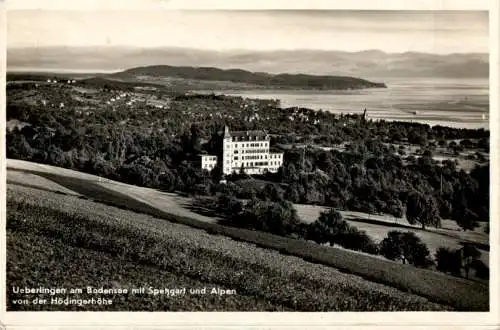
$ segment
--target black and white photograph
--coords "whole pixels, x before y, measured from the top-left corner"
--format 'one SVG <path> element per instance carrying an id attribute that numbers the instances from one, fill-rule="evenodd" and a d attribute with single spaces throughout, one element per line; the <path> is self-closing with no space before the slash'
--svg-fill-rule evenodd
<path id="1" fill-rule="evenodd" d="M 490 91 L 490 14 L 488 10 L 371 10 L 300 9 L 108 10 L 11 10 L 7 11 L 5 129 L 6 185 L 6 248 L 5 307 L 7 312 L 287 312 L 490 312 L 490 269 L 496 265 L 490 259 Z"/>

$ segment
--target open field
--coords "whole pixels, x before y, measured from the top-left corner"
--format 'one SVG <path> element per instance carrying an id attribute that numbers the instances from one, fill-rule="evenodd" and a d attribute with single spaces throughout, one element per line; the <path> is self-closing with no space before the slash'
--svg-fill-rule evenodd
<path id="1" fill-rule="evenodd" d="M 9 171 L 8 175 L 7 184 L 12 183 L 29 187 L 40 188 L 53 192 L 71 195 L 79 196 L 79 194 L 51 180 L 45 178 L 39 175 L 18 171 Z"/>
<path id="2" fill-rule="evenodd" d="M 338 271 L 333 268 L 311 263 L 292 256 L 283 256 L 279 252 L 258 248 L 250 244 L 208 234 L 202 231 L 149 216 L 119 209 L 72 196 L 67 196 L 9 184 L 8 193 L 8 286 L 83 288 L 88 286 L 121 289 L 139 287 L 168 288 L 218 288 L 235 290 L 235 295 L 194 295 L 188 294 L 170 297 L 159 295 L 112 294 L 105 297 L 113 301 L 112 305 L 90 305 L 88 309 L 74 305 L 65 306 L 15 305 L 12 300 L 23 297 L 9 292 L 9 310 L 145 310 L 149 311 L 182 310 L 290 310 L 313 311 L 445 310 L 449 307 L 433 303 L 424 298 Z M 90 299 L 93 295 L 85 293 L 72 295 L 72 299 Z M 42 297 L 51 300 L 49 294 Z"/>
<path id="3" fill-rule="evenodd" d="M 122 199 L 132 203 L 131 206 L 136 201 L 152 207 L 175 216 L 191 217 L 199 221 L 212 222 L 216 222 L 216 219 L 198 214 L 189 210 L 187 206 L 191 204 L 190 198 L 180 196 L 176 194 L 161 192 L 158 190 L 130 185 L 89 174 L 51 166 L 18 160 L 8 159 L 7 164 L 9 169 L 8 174 L 9 180 L 13 182 L 26 183 L 23 181 L 16 181 L 23 174 L 15 174 L 17 170 L 23 173 L 30 173 L 51 184 L 39 186 L 45 189 L 50 189 L 52 184 L 57 184 L 53 181 L 59 182 L 58 186 L 65 185 L 66 190 L 71 190 L 74 194 L 78 194 L 75 189 L 75 185 L 70 182 L 65 184 L 61 183 L 61 180 L 65 181 L 65 178 L 72 178 L 82 180 L 91 184 L 93 188 L 92 193 L 93 197 L 97 199 L 96 192 L 98 190 L 102 192 L 111 192 L 111 194 L 118 194 Z M 52 179 L 44 179 L 43 174 L 50 177 Z M 85 189 L 84 185 L 79 185 L 79 189 Z M 112 198 L 107 193 L 106 198 Z M 80 194 L 85 194 L 85 191 L 81 191 Z M 121 206 L 127 206 L 126 202 Z"/>
<path id="4" fill-rule="evenodd" d="M 403 265 L 385 260 L 336 248 L 320 246 L 314 243 L 276 236 L 265 233 L 222 226 L 213 223 L 205 222 L 198 217 L 193 217 L 188 213 L 197 214 L 186 209 L 182 210 L 181 202 L 187 203 L 189 199 L 180 198 L 176 201 L 170 196 L 173 204 L 166 205 L 161 202 L 170 195 L 156 192 L 159 197 L 155 202 L 151 202 L 150 194 L 154 194 L 155 190 L 136 187 L 113 182 L 90 175 L 43 165 L 19 161 L 8 160 L 9 173 L 15 169 L 26 171 L 37 171 L 37 174 L 47 177 L 66 187 L 90 198 L 151 215 L 205 230 L 213 234 L 218 234 L 231 237 L 238 240 L 257 244 L 259 246 L 273 249 L 288 254 L 298 256 L 307 260 L 331 266 L 345 272 L 359 275 L 374 282 L 384 283 L 394 287 L 414 292 L 438 302 L 445 303 L 458 309 L 469 310 L 484 310 L 488 308 L 488 289 L 486 285 L 448 276 L 444 274 L 427 270 L 418 269 L 408 265 Z M 156 207 L 153 203 L 163 204 L 164 208 Z M 128 186 L 131 190 L 124 190 Z"/>
<path id="5" fill-rule="evenodd" d="M 481 259 L 487 266 L 489 261 L 489 248 L 485 250 L 489 245 L 488 234 L 484 233 L 484 223 L 478 228 L 473 231 L 464 232 L 459 229 L 455 221 L 449 220 L 443 220 L 443 228 L 437 229 L 431 227 L 422 231 L 418 225 L 411 225 L 403 218 L 397 218 L 386 215 L 372 215 L 360 212 L 346 211 L 340 211 L 344 218 L 350 224 L 364 231 L 377 242 L 382 241 L 390 230 L 407 231 L 413 231 L 426 244 L 432 255 L 440 247 L 457 248 L 462 247 L 461 242 L 476 243 L 481 252 Z M 299 217 L 305 222 L 310 223 L 316 220 L 321 212 L 327 209 L 326 207 L 310 205 L 295 204 Z"/>

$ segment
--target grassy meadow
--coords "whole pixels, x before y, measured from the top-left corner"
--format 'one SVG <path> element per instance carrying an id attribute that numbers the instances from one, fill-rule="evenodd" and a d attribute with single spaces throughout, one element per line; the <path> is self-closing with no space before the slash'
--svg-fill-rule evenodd
<path id="1" fill-rule="evenodd" d="M 181 311 L 204 310 L 245 311 L 256 310 L 283 311 L 288 310 L 311 311 L 484 310 L 488 308 L 487 287 L 477 283 L 345 251 L 267 234 L 222 227 L 206 231 L 171 222 L 148 215 L 129 211 L 77 197 L 11 184 L 8 188 L 7 257 L 8 286 L 83 287 L 148 287 L 217 287 L 236 290 L 237 295 L 188 295 L 174 299 L 165 296 L 137 295 L 112 295 L 113 305 L 90 305 L 86 307 L 53 305 L 15 305 L 11 303 L 17 296 L 9 291 L 8 310 L 120 310 Z M 383 280 L 390 285 L 377 284 Z M 366 280 L 370 277 L 377 281 Z"/>

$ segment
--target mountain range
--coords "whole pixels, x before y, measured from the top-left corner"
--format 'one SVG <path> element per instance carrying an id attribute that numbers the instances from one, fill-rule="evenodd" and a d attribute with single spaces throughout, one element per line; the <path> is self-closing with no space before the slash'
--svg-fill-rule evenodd
<path id="1" fill-rule="evenodd" d="M 487 78 L 489 74 L 489 56 L 485 53 L 450 54 L 444 55 L 414 52 L 398 53 L 387 53 L 377 50 L 369 50 L 357 52 L 310 50 L 252 51 L 215 51 L 181 48 L 158 48 L 108 47 L 62 47 L 24 48 L 7 48 L 7 63 L 8 71 L 50 71 L 55 70 L 108 72 L 125 70 L 130 68 L 159 65 L 205 67 L 214 67 L 222 69 L 241 69 L 254 72 L 304 74 L 359 77 L 369 79 L 379 79 L 396 77 L 443 78 Z"/>

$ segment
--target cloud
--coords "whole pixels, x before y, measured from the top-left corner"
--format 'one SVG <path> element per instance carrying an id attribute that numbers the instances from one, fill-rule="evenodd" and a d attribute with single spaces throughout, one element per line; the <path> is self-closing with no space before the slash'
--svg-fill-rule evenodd
<path id="1" fill-rule="evenodd" d="M 357 51 L 367 49 L 378 49 L 390 52 L 414 51 L 440 53 L 465 52 L 488 52 L 488 12 L 465 12 L 335 11 L 192 11 L 145 9 L 137 10 L 50 11 L 33 10 L 29 11 L 10 11 L 8 15 L 8 47 L 79 46 L 96 46 L 100 45 L 150 47 L 183 47 L 223 51 L 239 49 L 256 50 L 297 49 L 315 49 Z"/>

